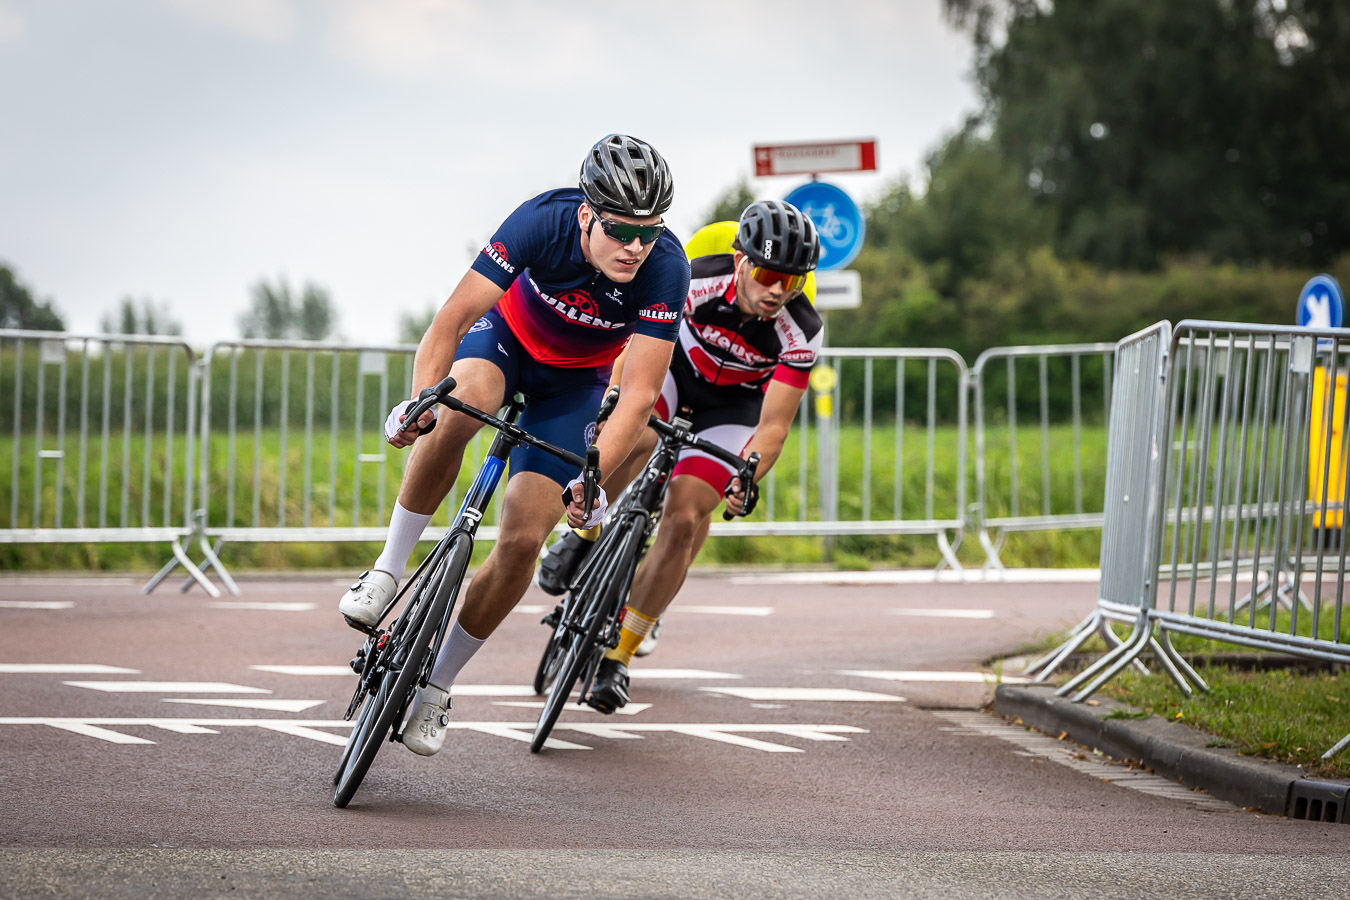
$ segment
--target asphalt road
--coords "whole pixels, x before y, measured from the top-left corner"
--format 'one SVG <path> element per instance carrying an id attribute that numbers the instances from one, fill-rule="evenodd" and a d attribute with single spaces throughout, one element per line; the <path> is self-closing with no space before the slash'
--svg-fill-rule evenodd
<path id="1" fill-rule="evenodd" d="M 570 707 L 553 733 L 560 743 L 536 757 L 525 743 L 538 712 L 527 686 L 546 635 L 538 620 L 550 598 L 533 589 L 460 677 L 447 750 L 428 760 L 387 744 L 348 810 L 332 807 L 331 775 L 349 727 L 340 720 L 356 678 L 340 670 L 360 642 L 334 612 L 342 580 L 246 581 L 243 596 L 214 602 L 199 592 L 141 595 L 136 580 L 0 578 L 0 734 L 1 896 L 170 896 L 182 894 L 556 896 L 926 896 L 1161 896 L 1343 890 L 1350 871 L 1346 828 L 1252 814 L 980 713 L 992 690 L 981 661 L 1078 620 L 1092 607 L 1096 584 L 814 584 L 773 576 L 691 577 L 668 619 L 658 651 L 635 665 L 632 714 L 609 717 Z"/>

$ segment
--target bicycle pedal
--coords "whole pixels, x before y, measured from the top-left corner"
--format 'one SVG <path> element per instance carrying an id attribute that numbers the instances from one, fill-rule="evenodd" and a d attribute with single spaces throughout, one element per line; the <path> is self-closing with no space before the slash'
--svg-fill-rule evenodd
<path id="1" fill-rule="evenodd" d="M 348 616 L 344 615 L 343 618 L 350 627 L 373 637 L 377 634 L 377 629 L 373 627 L 357 621 Z"/>

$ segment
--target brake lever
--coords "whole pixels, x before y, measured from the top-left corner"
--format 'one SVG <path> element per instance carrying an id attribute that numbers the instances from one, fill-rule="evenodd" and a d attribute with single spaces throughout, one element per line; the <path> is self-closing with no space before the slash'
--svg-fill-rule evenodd
<path id="1" fill-rule="evenodd" d="M 737 476 L 742 484 L 748 502 L 750 489 L 754 486 L 755 476 L 761 455 L 757 452 L 752 452 L 749 457 L 743 464 Z M 737 517 L 724 507 L 723 512 L 723 520 L 728 522 Z M 745 509 L 741 516 L 748 515 L 752 508 Z"/>
<path id="2" fill-rule="evenodd" d="M 456 381 L 452 376 L 448 375 L 436 385 L 422 389 L 419 393 L 418 400 L 405 415 L 404 419 L 399 431 L 404 433 L 417 422 L 423 413 L 435 406 L 437 402 L 442 402 L 443 398 L 447 398 L 457 385 Z"/>

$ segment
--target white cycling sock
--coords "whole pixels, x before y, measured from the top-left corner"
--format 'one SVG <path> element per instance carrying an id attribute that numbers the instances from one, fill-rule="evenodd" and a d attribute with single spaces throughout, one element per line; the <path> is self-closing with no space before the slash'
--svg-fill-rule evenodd
<path id="1" fill-rule="evenodd" d="M 431 516 L 411 512 L 396 501 L 390 520 L 386 542 L 381 553 L 374 564 L 374 569 L 392 574 L 396 581 L 401 581 L 405 572 L 408 559 L 430 520 Z"/>
<path id="2" fill-rule="evenodd" d="M 484 643 L 486 639 L 474 638 L 465 631 L 457 620 L 444 642 L 428 679 L 428 683 L 442 690 L 449 691 L 462 668 Z"/>

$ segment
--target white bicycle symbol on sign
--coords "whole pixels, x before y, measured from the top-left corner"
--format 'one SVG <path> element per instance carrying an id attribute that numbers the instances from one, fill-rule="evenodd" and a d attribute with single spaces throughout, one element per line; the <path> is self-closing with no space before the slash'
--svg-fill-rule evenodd
<path id="1" fill-rule="evenodd" d="M 848 219 L 839 217 L 836 213 L 834 203 L 829 203 L 819 207 L 809 204 L 802 208 L 802 212 L 813 220 L 823 242 L 837 249 L 847 248 L 853 243 L 855 236 L 854 226 Z"/>

